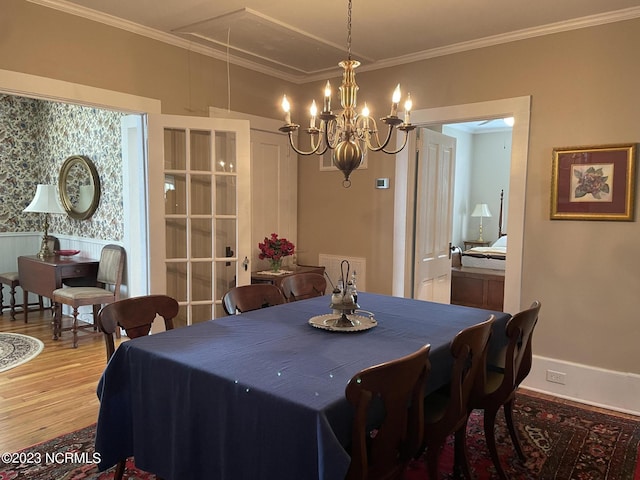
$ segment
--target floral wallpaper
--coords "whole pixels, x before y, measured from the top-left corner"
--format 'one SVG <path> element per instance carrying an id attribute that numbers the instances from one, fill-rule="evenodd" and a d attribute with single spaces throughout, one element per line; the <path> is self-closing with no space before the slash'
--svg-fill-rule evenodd
<path id="1" fill-rule="evenodd" d="M 57 184 L 59 171 L 65 159 L 73 155 L 84 155 L 92 160 L 99 174 L 101 186 L 101 199 L 94 216 L 86 220 L 75 220 L 67 216 L 50 215 L 50 233 L 85 238 L 94 238 L 111 241 L 123 241 L 123 194 L 120 120 L 122 113 L 75 105 L 30 99 L 0 94 L 0 232 L 42 231 L 40 215 L 21 211 L 31 202 L 38 183 Z"/>

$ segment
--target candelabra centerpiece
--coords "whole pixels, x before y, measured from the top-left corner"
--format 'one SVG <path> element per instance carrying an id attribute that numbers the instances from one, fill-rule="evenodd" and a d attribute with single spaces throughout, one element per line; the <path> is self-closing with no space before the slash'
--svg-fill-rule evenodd
<path id="1" fill-rule="evenodd" d="M 355 284 L 353 280 L 349 281 L 350 263 L 346 260 L 341 261 L 341 277 L 338 282 L 338 286 L 334 288 L 331 298 L 331 302 L 330 307 L 335 314 L 339 315 L 333 326 L 338 328 L 353 327 L 357 326 L 355 321 L 347 316 L 354 313 L 359 307 L 357 303 L 357 292 Z"/>

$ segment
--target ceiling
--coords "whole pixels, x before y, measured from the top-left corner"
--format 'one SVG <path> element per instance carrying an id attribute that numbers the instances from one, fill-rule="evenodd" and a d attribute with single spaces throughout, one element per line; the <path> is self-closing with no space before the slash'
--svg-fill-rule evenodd
<path id="1" fill-rule="evenodd" d="M 29 0 L 29 1 L 88 18 L 183 47 L 297 83 L 301 83 L 339 75 L 341 70 L 336 64 L 347 57 L 347 0 L 306 1 L 278 0 Z M 361 62 L 360 71 L 375 69 L 506 42 L 616 21 L 640 17 L 640 0 L 457 0 L 453 1 L 403 0 L 395 9 L 393 3 L 383 0 L 354 0 L 352 11 L 352 58 Z"/>

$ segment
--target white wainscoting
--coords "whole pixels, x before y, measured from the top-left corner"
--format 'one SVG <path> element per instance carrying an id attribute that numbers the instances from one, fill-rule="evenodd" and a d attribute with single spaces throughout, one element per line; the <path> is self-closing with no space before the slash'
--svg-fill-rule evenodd
<path id="1" fill-rule="evenodd" d="M 532 370 L 522 385 L 525 388 L 553 395 L 578 402 L 640 416 L 640 375 L 636 374 L 609 370 L 534 355 Z M 547 370 L 564 374 L 565 384 L 552 383 L 547 380 Z"/>
<path id="2" fill-rule="evenodd" d="M 327 254 L 319 253 L 319 265 L 325 266 L 325 271 L 335 286 L 341 275 L 341 262 L 345 260 L 349 261 L 350 267 L 350 276 L 356 270 L 357 284 L 358 291 L 366 291 L 366 258 L 360 257 L 350 257 L 341 255 Z M 332 287 L 328 286 L 328 290 Z"/>
<path id="3" fill-rule="evenodd" d="M 34 255 L 38 253 L 41 245 L 42 233 L 36 232 L 29 233 L 4 233 L 0 235 L 0 271 L 4 272 L 17 271 L 17 257 L 24 255 Z M 103 247 L 108 244 L 118 242 L 111 242 L 97 239 L 79 238 L 51 233 L 59 239 L 61 249 L 75 249 L 80 250 L 79 257 L 99 259 Z M 84 322 L 93 323 L 91 307 L 82 307 L 79 311 L 79 318 Z M 125 267 L 121 292 L 121 298 L 127 297 L 127 272 Z M 2 292 L 4 305 L 8 305 L 10 298 L 8 288 L 3 288 Z M 21 289 L 16 289 L 16 304 L 22 304 L 23 293 Z M 38 296 L 30 293 L 29 302 L 36 302 Z M 69 315 L 73 313 L 65 305 L 63 313 Z"/>

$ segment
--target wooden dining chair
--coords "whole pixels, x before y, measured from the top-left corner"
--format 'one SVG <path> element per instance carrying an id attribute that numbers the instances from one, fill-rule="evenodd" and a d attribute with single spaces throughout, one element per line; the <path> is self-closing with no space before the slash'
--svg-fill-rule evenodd
<path id="1" fill-rule="evenodd" d="M 98 312 L 97 319 L 98 328 L 104 333 L 107 361 L 109 360 L 115 351 L 114 335 L 119 328 L 123 328 L 130 339 L 148 335 L 151 329 L 153 322 L 158 315 L 164 318 L 166 331 L 174 329 L 173 320 L 177 315 L 179 310 L 179 304 L 174 298 L 164 295 L 149 295 L 119 300 L 107 305 Z M 126 465 L 126 459 L 122 459 L 117 463 L 114 475 L 114 480 L 122 480 Z"/>
<path id="2" fill-rule="evenodd" d="M 503 407 L 506 422 L 511 439 L 518 456 L 522 462 L 526 460 L 515 429 L 512 415 L 516 390 L 529 373 L 532 365 L 532 343 L 533 331 L 536 326 L 541 305 L 539 301 L 534 301 L 530 307 L 514 315 L 507 323 L 506 327 L 507 345 L 496 357 L 487 359 L 487 364 L 480 377 L 481 381 L 476 385 L 470 406 L 471 409 L 484 409 L 484 431 L 489 451 L 499 477 L 503 480 L 507 479 L 498 455 L 495 438 L 495 422 L 498 411 Z"/>
<path id="3" fill-rule="evenodd" d="M 304 272 L 290 275 L 283 278 L 280 285 L 284 295 L 288 302 L 291 302 L 305 299 L 325 295 L 327 284 L 325 277 L 317 273 Z"/>
<path id="4" fill-rule="evenodd" d="M 351 461 L 346 480 L 356 480 L 401 479 L 406 466 L 417 452 L 422 442 L 423 402 L 426 380 L 430 367 L 429 357 L 430 345 L 425 345 L 416 352 L 401 358 L 367 368 L 359 372 L 349 381 L 345 392 L 347 400 L 354 407 L 354 417 L 352 426 Z"/>
<path id="5" fill-rule="evenodd" d="M 481 374 L 486 362 L 486 350 L 495 318 L 492 314 L 488 320 L 460 331 L 451 342 L 450 351 L 453 361 L 450 383 L 427 396 L 424 401 L 424 437 L 423 444 L 426 448 L 427 468 L 430 480 L 438 480 L 440 452 L 448 437 L 455 434 L 454 453 L 454 470 L 460 470 L 467 479 L 471 478 L 470 470 L 466 453 L 465 436 L 466 427 L 470 411 L 469 404 L 474 385 Z"/>
<path id="6" fill-rule="evenodd" d="M 135 338 L 148 335 L 156 316 L 161 316 L 164 320 L 166 331 L 174 328 L 173 320 L 179 312 L 179 303 L 173 298 L 166 295 L 149 295 L 124 299 L 108 304 L 99 311 L 97 318 L 98 329 L 104 333 L 107 358 L 109 361 L 115 350 L 114 336 L 119 328 L 124 329 L 128 338 Z"/>
<path id="7" fill-rule="evenodd" d="M 71 330 L 73 334 L 73 348 L 77 348 L 78 329 L 97 328 L 97 315 L 102 305 L 111 303 L 120 299 L 120 289 L 122 281 L 125 257 L 125 252 L 123 247 L 116 245 L 107 245 L 102 249 L 98 269 L 96 286 L 63 287 L 53 291 L 53 301 L 61 311 L 55 313 L 62 318 L 62 304 L 68 305 L 73 308 L 73 322 L 71 327 L 63 329 L 60 325 L 60 332 Z M 91 305 L 93 308 L 93 315 L 94 323 L 82 326 L 78 325 L 78 307 Z"/>
<path id="8" fill-rule="evenodd" d="M 10 297 L 9 304 L 11 320 L 15 320 L 16 309 L 16 302 L 15 298 L 16 288 L 20 286 L 19 272 L 11 271 L 13 272 L 8 272 L 0 273 L 0 315 L 3 315 L 3 312 L 6 307 L 3 302 L 3 285 L 7 285 L 9 288 L 9 293 Z M 48 248 L 52 253 L 60 248 L 59 238 L 48 234 L 47 239 Z M 45 307 L 43 298 L 40 294 L 38 297 L 38 303 L 32 305 L 37 305 L 37 310 L 43 310 L 50 307 Z M 24 298 L 22 311 L 25 311 L 31 304 L 28 303 L 28 292 L 24 292 Z M 27 315 L 25 315 L 25 323 L 27 323 Z"/>
<path id="9" fill-rule="evenodd" d="M 238 286 L 230 289 L 222 298 L 222 305 L 227 315 L 234 315 L 239 312 L 240 313 L 267 307 L 286 303 L 286 300 L 281 290 L 277 287 L 271 284 L 252 284 L 250 285 Z"/>

